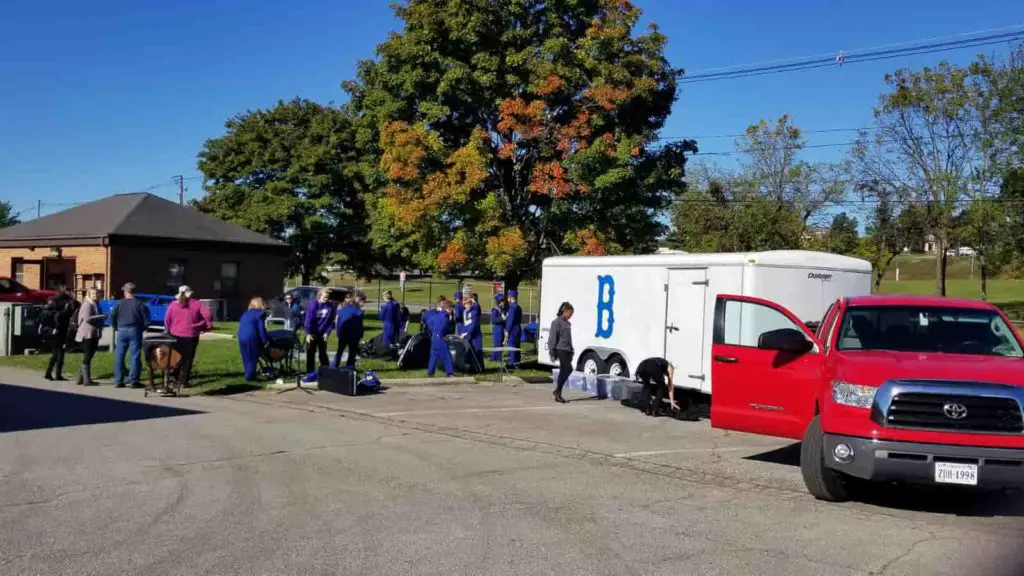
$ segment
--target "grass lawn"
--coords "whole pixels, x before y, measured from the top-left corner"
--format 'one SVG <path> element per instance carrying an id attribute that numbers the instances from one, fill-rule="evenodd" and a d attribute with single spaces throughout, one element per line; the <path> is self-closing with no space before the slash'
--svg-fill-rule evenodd
<path id="1" fill-rule="evenodd" d="M 236 339 L 202 340 L 199 345 L 191 387 L 182 391 L 189 395 L 200 394 L 216 395 L 250 391 L 261 386 L 245 383 L 240 355 Z M 381 379 L 403 379 L 425 377 L 425 370 L 399 371 L 395 362 L 376 359 L 359 360 L 358 370 L 374 369 Z M 45 369 L 49 354 L 0 358 L 0 365 L 25 368 L 42 373 Z M 113 356 L 111 352 L 102 351 L 96 354 L 92 364 L 93 378 L 108 383 L 113 379 Z M 544 367 L 528 364 L 516 372 L 517 377 L 550 377 L 550 370 Z M 81 361 L 81 353 L 68 353 L 65 362 L 64 377 L 71 377 L 77 374 Z M 475 376 L 481 381 L 498 381 L 497 364 L 486 359 L 484 373 Z M 215 332 L 234 335 L 237 330 L 237 322 L 222 322 L 215 325 Z M 381 331 L 381 322 L 368 317 L 366 322 L 367 340 Z M 414 321 L 410 323 L 410 332 L 419 332 L 419 325 L 414 314 Z M 337 340 L 332 336 L 328 344 L 331 353 L 337 349 Z M 527 358 L 535 357 L 532 344 L 526 344 Z M 485 347 L 490 343 L 490 327 L 485 325 Z M 305 354 L 300 357 L 298 369 L 305 369 Z M 144 369 L 143 379 L 148 377 Z"/>
<path id="2" fill-rule="evenodd" d="M 988 281 L 988 300 L 1002 308 L 1012 320 L 1024 320 L 1024 280 L 1016 280 L 997 279 Z M 931 279 L 927 280 L 914 280 L 906 281 L 902 280 L 898 283 L 893 280 L 883 280 L 879 290 L 883 293 L 894 294 L 935 294 L 935 281 Z M 947 281 L 947 294 L 952 297 L 959 297 L 977 299 L 982 298 L 979 280 L 951 279 Z"/>

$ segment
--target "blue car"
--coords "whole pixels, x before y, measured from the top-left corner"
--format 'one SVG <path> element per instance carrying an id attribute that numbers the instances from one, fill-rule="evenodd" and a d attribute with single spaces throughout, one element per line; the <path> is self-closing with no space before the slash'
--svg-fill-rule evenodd
<path id="1" fill-rule="evenodd" d="M 136 294 L 135 297 L 144 303 L 149 313 L 149 326 L 163 326 L 166 313 L 169 305 L 175 300 L 174 296 L 150 294 Z M 105 326 L 110 326 L 110 313 L 117 301 L 110 298 L 110 300 L 103 300 L 98 303 L 99 312 L 106 316 L 104 322 Z"/>

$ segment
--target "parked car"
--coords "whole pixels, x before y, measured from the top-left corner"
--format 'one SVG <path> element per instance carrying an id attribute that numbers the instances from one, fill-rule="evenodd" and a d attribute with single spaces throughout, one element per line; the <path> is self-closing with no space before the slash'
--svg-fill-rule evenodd
<path id="1" fill-rule="evenodd" d="M 285 317 L 285 310 L 284 300 L 285 296 L 290 295 L 300 304 L 302 310 L 305 311 L 310 301 L 314 300 L 320 288 L 315 286 L 300 286 L 288 290 L 284 293 L 267 303 L 272 315 L 281 318 Z M 332 288 L 328 298 L 334 303 L 339 304 L 343 301 L 347 294 L 353 291 L 351 288 Z"/>
<path id="2" fill-rule="evenodd" d="M 175 296 L 151 294 L 136 294 L 135 297 L 144 303 L 149 313 L 149 326 L 163 326 L 168 306 L 175 300 Z M 105 321 L 105 325 L 110 326 L 110 312 L 118 300 L 103 300 L 98 303 L 99 311 L 106 316 Z"/>
<path id="3" fill-rule="evenodd" d="M 48 300 L 56 295 L 56 291 L 44 290 L 35 290 L 27 287 L 13 279 L 6 277 L 0 277 L 0 302 L 7 302 L 31 304 L 45 304 Z"/>
<path id="4" fill-rule="evenodd" d="M 714 331 L 711 349 L 714 390 L 711 406 L 711 425 L 716 428 L 802 440 L 801 471 L 809 493 L 825 501 L 843 501 L 864 481 L 897 482 L 983 487 L 1018 487 L 1024 484 L 1024 343 L 1003 312 L 988 302 L 925 296 L 871 295 L 839 298 L 828 308 L 815 334 L 796 315 L 775 302 L 749 296 L 718 295 L 714 309 Z"/>

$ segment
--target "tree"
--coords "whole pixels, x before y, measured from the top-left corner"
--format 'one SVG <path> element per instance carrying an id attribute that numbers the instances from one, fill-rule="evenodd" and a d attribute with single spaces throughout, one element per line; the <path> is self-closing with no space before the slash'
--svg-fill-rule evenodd
<path id="1" fill-rule="evenodd" d="M 800 130 L 793 125 L 789 116 L 784 115 L 774 123 L 763 120 L 747 128 L 745 134 L 735 142 L 743 158 L 740 170 L 730 171 L 699 165 L 690 174 L 688 187 L 672 208 L 673 233 L 670 240 L 679 248 L 690 251 L 750 251 L 799 248 L 803 244 L 808 227 L 813 224 L 823 224 L 826 207 L 846 196 L 845 164 L 812 164 L 800 160 L 799 155 L 805 145 Z"/>
<path id="2" fill-rule="evenodd" d="M 926 228 L 925 215 L 920 206 L 907 202 L 907 195 L 874 182 L 867 182 L 860 185 L 865 195 L 870 195 L 877 200 L 871 213 L 865 236 L 861 240 L 855 255 L 871 262 L 874 275 L 873 290 L 877 292 L 884 277 L 893 260 L 910 245 L 915 238 L 921 236 Z"/>
<path id="3" fill-rule="evenodd" d="M 834 216 L 828 232 L 828 247 L 831 252 L 847 255 L 851 255 L 857 250 L 859 243 L 858 223 L 856 218 L 848 216 L 844 211 Z"/>
<path id="4" fill-rule="evenodd" d="M 997 199 L 974 199 L 957 217 L 957 239 L 963 244 L 973 249 L 978 260 L 980 270 L 981 292 L 987 300 L 987 282 L 991 273 L 998 270 L 1006 261 L 1012 250 L 1008 244 L 1008 233 L 1010 225 L 1004 203 Z"/>
<path id="5" fill-rule="evenodd" d="M 549 254 L 573 253 L 653 252 L 666 227 L 656 218 L 683 189 L 685 154 L 697 150 L 692 140 L 658 146 L 656 137 L 674 103 L 680 70 L 672 67 L 664 56 L 665 37 L 652 25 L 645 35 L 632 34 L 641 12 L 626 0 L 582 0 L 562 3 L 539 0 L 411 0 L 394 8 L 405 27 L 377 48 L 377 60 L 360 62 L 356 80 L 344 83 L 352 109 L 359 117 L 359 144 L 372 164 L 376 194 L 368 201 L 374 245 L 418 266 L 448 274 L 484 272 L 503 277 L 509 287 L 538 274 L 541 260 Z"/>
<path id="6" fill-rule="evenodd" d="M 874 114 L 876 126 L 874 139 L 862 133 L 852 153 L 862 181 L 871 181 L 891 192 L 907 191 L 913 202 L 924 206 L 928 227 L 936 241 L 936 293 L 946 295 L 946 254 L 954 228 L 954 217 L 963 204 L 980 158 L 982 132 L 971 71 L 943 62 L 935 68 L 925 68 L 919 71 L 902 69 L 886 76 L 888 91 L 882 95 Z"/>
<path id="7" fill-rule="evenodd" d="M 8 201 L 0 201 L 0 228 L 6 228 L 20 223 L 18 216 L 14 211 L 14 206 Z"/>
<path id="8" fill-rule="evenodd" d="M 342 110 L 297 98 L 266 110 L 247 111 L 226 121 L 227 134 L 219 138 L 207 140 L 199 156 L 198 166 L 205 179 L 206 196 L 194 204 L 199 210 L 287 242 L 293 248 L 292 273 L 298 273 L 305 285 L 318 277 L 324 265 L 334 261 L 360 272 L 366 272 L 373 264 L 365 237 L 365 206 L 359 194 L 361 178 L 353 128 L 350 120 Z"/>

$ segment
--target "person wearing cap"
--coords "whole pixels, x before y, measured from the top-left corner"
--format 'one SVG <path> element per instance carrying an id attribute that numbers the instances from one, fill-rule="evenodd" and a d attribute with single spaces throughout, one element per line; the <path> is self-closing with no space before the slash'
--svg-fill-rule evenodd
<path id="1" fill-rule="evenodd" d="M 508 308 L 506 319 L 505 330 L 507 334 L 507 347 L 518 348 L 521 342 L 522 328 L 522 308 L 518 305 L 517 290 L 510 290 L 508 294 Z M 520 362 L 520 352 L 509 352 L 508 357 L 509 364 L 514 366 Z"/>
<path id="2" fill-rule="evenodd" d="M 165 327 L 167 331 L 176 341 L 175 348 L 181 355 L 182 359 L 179 368 L 179 381 L 182 387 L 188 386 L 193 367 L 200 334 L 212 330 L 212 315 L 201 302 L 192 298 L 193 292 L 189 286 L 181 285 L 178 291 L 177 299 L 169 305 L 165 317 Z"/>
<path id="3" fill-rule="evenodd" d="M 450 319 L 451 311 L 451 304 L 443 295 L 439 297 L 436 309 L 424 313 L 426 331 L 430 334 L 430 354 L 427 372 L 428 377 L 432 377 L 439 363 L 444 367 L 446 378 L 454 375 L 452 356 L 444 337 L 452 332 L 452 323 Z"/>
<path id="4" fill-rule="evenodd" d="M 463 302 L 463 293 L 459 291 L 453 293 L 453 306 L 450 313 L 453 323 L 453 333 L 456 335 L 461 335 L 463 331 L 464 315 L 465 310 Z"/>
<path id="5" fill-rule="evenodd" d="M 125 359 L 127 352 L 130 356 L 129 380 L 132 388 L 142 388 L 140 379 L 142 364 L 141 359 L 142 337 L 145 330 L 148 325 L 150 315 L 148 307 L 135 297 L 135 283 L 129 282 L 122 286 L 123 298 L 116 303 L 110 313 L 110 324 L 114 331 L 115 354 L 114 363 L 114 385 L 119 388 L 125 387 L 124 377 L 125 373 Z"/>
<path id="6" fill-rule="evenodd" d="M 502 293 L 499 293 L 494 296 L 495 303 L 491 311 L 492 341 L 493 347 L 501 347 L 504 342 L 505 333 L 506 313 L 504 302 L 504 297 Z M 491 352 L 491 360 L 500 362 L 502 358 L 502 352 Z"/>

